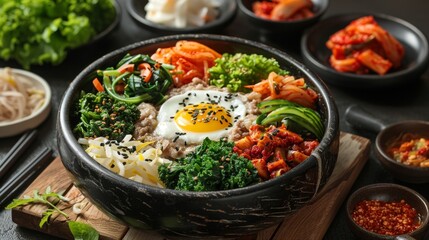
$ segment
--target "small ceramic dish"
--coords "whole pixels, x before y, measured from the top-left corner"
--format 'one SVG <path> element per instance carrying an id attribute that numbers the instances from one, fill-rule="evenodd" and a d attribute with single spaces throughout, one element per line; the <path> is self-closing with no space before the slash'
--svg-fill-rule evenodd
<path id="1" fill-rule="evenodd" d="M 8 137 L 17 135 L 25 131 L 30 129 L 35 128 L 39 125 L 46 119 L 50 112 L 51 108 L 51 91 L 50 87 L 46 81 L 42 78 L 34 73 L 23 70 L 17 69 L 12 69 L 12 73 L 17 80 L 24 78 L 30 80 L 35 88 L 42 90 L 45 94 L 45 99 L 43 104 L 41 107 L 31 114 L 22 118 L 7 122 L 0 122 L 0 137 Z M 0 71 L 4 71 L 1 68 Z"/>
<path id="2" fill-rule="evenodd" d="M 407 165 L 397 161 L 393 157 L 391 151 L 391 147 L 398 147 L 402 142 L 412 140 L 408 138 L 411 137 L 414 139 L 421 138 L 429 139 L 429 122 L 414 120 L 403 121 L 392 124 L 387 124 L 378 119 L 363 109 L 355 105 L 353 105 L 346 110 L 345 117 L 347 122 L 351 124 L 356 128 L 369 130 L 378 133 L 375 142 L 375 154 L 380 163 L 396 178 L 402 181 L 412 183 L 425 183 L 429 182 L 429 167 L 420 167 Z"/>
<path id="3" fill-rule="evenodd" d="M 172 34 L 189 33 L 208 33 L 215 32 L 224 28 L 233 20 L 236 14 L 237 10 L 237 4 L 235 0 L 222 0 L 219 9 L 219 15 L 216 19 L 205 24 L 201 26 L 195 26 L 183 28 L 177 28 L 155 23 L 145 18 L 146 14 L 145 6 L 146 6 L 149 0 L 126 0 L 126 6 L 127 10 L 133 19 L 143 26 L 155 32 L 160 33 Z"/>
<path id="4" fill-rule="evenodd" d="M 83 45 L 88 45 L 96 42 L 102 39 L 112 32 L 118 25 L 120 21 L 122 14 L 122 9 L 119 3 L 118 4 L 118 0 L 116 0 L 114 1 L 115 11 L 116 15 L 114 20 L 102 31 L 98 33 L 86 44 Z"/>
<path id="5" fill-rule="evenodd" d="M 322 21 L 315 25 L 304 34 L 301 40 L 301 50 L 305 63 L 313 70 L 326 82 L 330 84 L 348 88 L 376 88 L 396 86 L 403 84 L 409 84 L 414 81 L 417 81 L 422 74 L 426 71 L 429 61 L 429 49 L 428 42 L 424 34 L 417 28 L 411 24 L 401 19 L 391 16 L 375 13 L 357 13 L 353 14 L 349 14 L 333 16 Z M 387 73 L 385 75 L 369 74 L 359 74 L 339 72 L 332 68 L 329 62 L 329 58 L 331 55 L 331 50 L 326 47 L 326 43 L 331 35 L 348 25 L 352 21 L 361 17 L 370 15 L 374 16 L 375 21 L 384 29 L 396 38 L 404 47 L 405 51 L 405 55 L 400 68 Z"/>
<path id="6" fill-rule="evenodd" d="M 238 5 L 240 10 L 244 15 L 251 25 L 258 27 L 261 31 L 269 33 L 281 33 L 296 32 L 300 32 L 313 25 L 319 21 L 321 17 L 326 11 L 329 5 L 329 0 L 312 0 L 313 5 L 314 16 L 300 20 L 284 21 L 276 21 L 272 20 L 264 19 L 255 15 L 252 9 L 253 3 L 260 0 L 238 0 Z"/>
<path id="7" fill-rule="evenodd" d="M 425 233 L 428 228 L 429 216 L 429 203 L 424 197 L 417 192 L 407 187 L 395 184 L 387 183 L 377 183 L 379 184 L 374 184 L 363 187 L 355 191 L 348 199 L 346 204 L 347 220 L 350 228 L 353 232 L 356 235 L 361 239 L 369 240 L 406 239 L 423 239 Z M 365 200 L 377 200 L 387 202 L 399 202 L 403 200 L 416 210 L 417 214 L 417 218 L 415 220 L 420 222 L 420 226 L 413 231 L 405 235 L 401 235 L 393 236 L 378 234 L 365 229 L 356 223 L 352 218 L 352 214 L 357 204 Z"/>
<path id="8" fill-rule="evenodd" d="M 393 147 L 398 147 L 402 142 L 411 140 L 412 139 L 422 138 L 429 139 L 429 122 L 421 121 L 404 121 L 389 126 L 379 133 L 376 140 L 376 155 L 381 164 L 387 169 L 389 170 L 394 177 L 405 182 L 418 183 L 425 183 L 429 182 L 429 167 L 422 167 L 406 165 L 393 159 L 390 149 Z"/>

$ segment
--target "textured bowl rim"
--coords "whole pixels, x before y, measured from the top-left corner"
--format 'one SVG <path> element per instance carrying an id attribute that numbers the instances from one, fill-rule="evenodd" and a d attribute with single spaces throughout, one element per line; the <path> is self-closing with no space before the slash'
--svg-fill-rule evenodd
<path id="1" fill-rule="evenodd" d="M 428 52 L 429 46 L 427 38 L 423 32 L 415 26 L 409 22 L 400 18 L 392 16 L 387 14 L 375 12 L 351 12 L 353 13 L 339 14 L 331 16 L 316 24 L 310 29 L 303 34 L 301 41 L 301 47 L 304 57 L 320 71 L 325 71 L 331 75 L 337 75 L 346 78 L 360 79 L 369 80 L 373 80 L 375 76 L 378 80 L 382 81 L 386 79 L 389 79 L 406 75 L 410 73 L 428 65 L 429 63 L 429 54 Z M 319 61 L 307 47 L 308 40 L 310 36 L 312 36 L 313 32 L 321 26 L 329 22 L 333 22 L 337 19 L 347 17 L 353 17 L 366 16 L 371 15 L 377 18 L 385 20 L 401 25 L 406 28 L 413 32 L 422 42 L 421 51 L 423 55 L 423 59 L 420 64 L 416 64 L 404 69 L 397 71 L 389 72 L 382 76 L 378 75 L 369 74 L 365 75 L 360 75 L 352 73 L 340 72 L 336 71 L 331 67 L 324 64 Z"/>
<path id="2" fill-rule="evenodd" d="M 107 54 L 95 61 L 83 70 L 70 84 L 65 93 L 59 108 L 58 127 L 68 145 L 73 153 L 77 156 L 87 165 L 96 171 L 102 173 L 112 181 L 124 183 L 132 186 L 139 190 L 143 189 L 154 194 L 167 194 L 171 192 L 177 196 L 194 199 L 215 198 L 219 198 L 226 193 L 230 196 L 236 196 L 250 193 L 276 185 L 286 179 L 290 179 L 314 166 L 321 161 L 321 149 L 328 150 L 329 145 L 335 140 L 339 133 L 339 119 L 337 107 L 332 95 L 324 82 L 301 63 L 291 57 L 286 53 L 274 48 L 261 43 L 240 38 L 220 35 L 208 34 L 180 34 L 155 38 L 135 43 L 121 48 Z M 82 81 L 89 74 L 95 71 L 100 64 L 110 57 L 142 47 L 157 43 L 164 42 L 183 40 L 204 40 L 225 41 L 247 45 L 257 48 L 261 48 L 271 53 L 288 61 L 292 65 L 305 74 L 311 81 L 318 90 L 319 94 L 325 99 L 327 112 L 326 117 L 327 126 L 321 142 L 308 159 L 282 176 L 256 184 L 245 187 L 228 190 L 197 192 L 176 190 L 156 187 L 139 183 L 121 176 L 104 167 L 90 157 L 78 143 L 70 127 L 69 115 L 72 98 L 75 92 L 78 91 L 79 79 Z"/>
<path id="3" fill-rule="evenodd" d="M 359 225 L 352 219 L 350 210 L 352 211 L 355 206 L 351 206 L 352 201 L 357 197 L 358 197 L 364 192 L 368 190 L 373 189 L 387 188 L 387 187 L 399 189 L 410 193 L 416 197 L 422 203 L 426 210 L 426 217 L 420 226 L 415 230 L 407 234 L 418 234 L 428 226 L 429 222 L 429 203 L 427 199 L 422 195 L 416 191 L 408 187 L 402 185 L 391 183 L 375 183 L 377 184 L 372 184 L 361 187 L 351 194 L 347 201 L 346 206 L 347 217 L 350 222 L 355 226 L 362 232 L 364 232 L 381 239 L 391 239 L 392 236 L 375 233 L 367 230 L 363 228 Z M 364 199 L 372 199 L 368 197 Z"/>
<path id="4" fill-rule="evenodd" d="M 26 78 L 33 82 L 35 82 L 42 88 L 45 93 L 44 103 L 41 107 L 31 114 L 19 119 L 13 121 L 7 122 L 0 122 L 0 128 L 2 133 L 0 133 L 0 137 L 4 137 L 16 135 L 28 129 L 36 127 L 42 123 L 47 117 L 51 108 L 51 104 L 52 92 L 50 87 L 48 83 L 40 76 L 32 72 L 23 69 L 11 68 L 13 74 Z M 4 68 L 0 68 L 1 72 Z"/>

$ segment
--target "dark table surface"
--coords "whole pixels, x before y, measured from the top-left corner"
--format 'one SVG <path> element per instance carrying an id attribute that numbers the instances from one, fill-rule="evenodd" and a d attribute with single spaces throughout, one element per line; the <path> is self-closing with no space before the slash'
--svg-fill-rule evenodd
<path id="1" fill-rule="evenodd" d="M 120 0 L 122 7 L 121 21 L 118 27 L 109 35 L 97 43 L 71 51 L 65 61 L 57 66 L 32 67 L 32 71 L 47 79 L 53 91 L 52 111 L 47 120 L 39 127 L 38 143 L 31 146 L 23 156 L 21 162 L 13 168 L 7 178 L 14 178 L 13 172 L 19 170 L 21 166 L 33 156 L 42 150 L 42 146 L 47 146 L 53 149 L 56 156 L 57 152 L 55 123 L 59 105 L 65 90 L 77 74 L 89 64 L 106 53 L 129 44 L 162 35 L 147 30 L 132 20 L 125 8 L 125 0 Z M 406 119 L 429 120 L 429 71 L 426 72 L 417 83 L 398 89 L 381 90 L 374 92 L 358 90 L 346 90 L 333 86 L 329 86 L 337 104 L 340 115 L 340 130 L 356 134 L 369 138 L 373 142 L 375 138 L 375 134 L 357 131 L 345 123 L 344 112 L 350 104 L 357 104 L 374 113 L 387 123 L 391 123 Z M 342 13 L 365 12 L 377 12 L 392 15 L 403 19 L 414 25 L 429 36 L 428 14 L 429 10 L 429 1 L 423 0 L 406 1 L 402 0 L 391 0 L 387 1 L 379 0 L 331 0 L 329 8 L 323 18 Z M 247 23 L 239 11 L 237 16 L 232 23 L 218 34 L 236 36 L 264 43 L 276 47 L 301 60 L 301 55 L 299 45 L 300 35 L 290 36 L 283 35 L 273 36 L 264 35 L 255 27 Z M 429 199 L 429 184 L 415 185 L 397 181 L 379 164 L 371 151 L 370 158 L 349 193 L 365 185 L 382 182 L 392 182 L 413 188 Z M 50 236 L 16 226 L 11 219 L 11 210 L 0 210 L 0 239 L 55 239 Z M 343 203 L 326 234 L 324 239 L 356 239 L 347 226 L 346 221 L 345 208 Z M 17 140 L 20 136 L 0 139 L 0 161 Z M 11 62 L 0 61 L 0 67 L 20 67 Z"/>

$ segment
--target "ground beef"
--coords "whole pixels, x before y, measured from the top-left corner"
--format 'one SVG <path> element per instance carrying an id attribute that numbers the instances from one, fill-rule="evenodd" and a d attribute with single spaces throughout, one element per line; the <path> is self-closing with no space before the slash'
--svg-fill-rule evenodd
<path id="1" fill-rule="evenodd" d="M 191 90 L 215 90 L 223 92 L 227 92 L 228 91 L 227 88 L 220 88 L 210 85 L 205 81 L 201 79 L 197 78 L 194 78 L 192 82 L 189 83 L 178 88 L 174 88 L 170 91 L 168 95 L 171 96 L 173 96 L 181 94 Z"/>
<path id="2" fill-rule="evenodd" d="M 140 119 L 135 125 L 136 128 L 134 134 L 134 138 L 144 141 L 152 141 L 156 142 L 156 147 L 163 150 L 162 157 L 173 159 L 183 157 L 195 149 L 196 145 L 186 145 L 182 140 L 175 141 L 157 136 L 153 134 L 157 124 L 158 123 L 156 117 L 158 113 L 159 107 L 155 108 L 152 104 L 142 103 L 138 107 L 141 112 Z M 252 92 L 247 94 L 238 93 L 238 96 L 245 105 L 246 109 L 246 116 L 242 119 L 238 120 L 234 126 L 230 129 L 230 133 L 228 139 L 230 141 L 237 141 L 248 134 L 248 129 L 255 120 L 259 112 L 257 105 L 261 100 L 261 94 Z M 227 88 L 220 89 L 214 86 L 211 86 L 203 80 L 195 78 L 192 82 L 179 88 L 173 88 L 168 94 L 170 97 L 184 93 L 191 90 L 215 90 L 225 92 L 227 92 Z"/>
<path id="3" fill-rule="evenodd" d="M 158 122 L 156 117 L 157 117 L 158 112 L 156 108 L 152 105 L 147 103 L 142 103 L 138 105 L 138 109 L 140 110 L 140 118 L 135 124 L 134 138 L 140 140 L 145 140 L 146 136 L 151 135 L 153 131 L 154 131 L 156 127 Z"/>
<path id="4" fill-rule="evenodd" d="M 246 116 L 246 118 L 238 120 L 235 124 L 231 130 L 230 134 L 228 138 L 229 141 L 236 141 L 248 135 L 249 129 L 250 127 L 256 119 L 257 117 L 256 115 L 252 115 L 250 114 Z"/>

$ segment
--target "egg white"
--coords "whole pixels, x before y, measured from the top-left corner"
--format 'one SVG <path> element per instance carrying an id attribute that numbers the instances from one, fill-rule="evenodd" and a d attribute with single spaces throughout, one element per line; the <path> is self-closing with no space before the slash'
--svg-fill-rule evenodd
<path id="1" fill-rule="evenodd" d="M 213 140 L 218 140 L 229 135 L 232 128 L 237 121 L 244 118 L 246 113 L 246 108 L 243 102 L 234 94 L 212 90 L 192 90 L 179 95 L 174 96 L 168 99 L 160 108 L 157 118 L 158 124 L 154 132 L 154 134 L 167 139 L 171 139 L 175 141 L 182 141 L 188 144 L 199 144 L 207 137 Z M 174 117 L 177 111 L 188 105 L 204 103 L 210 102 L 210 100 L 215 101 L 219 105 L 230 111 L 231 117 L 233 122 L 231 127 L 221 130 L 198 133 L 184 130 L 179 127 L 174 120 Z"/>

